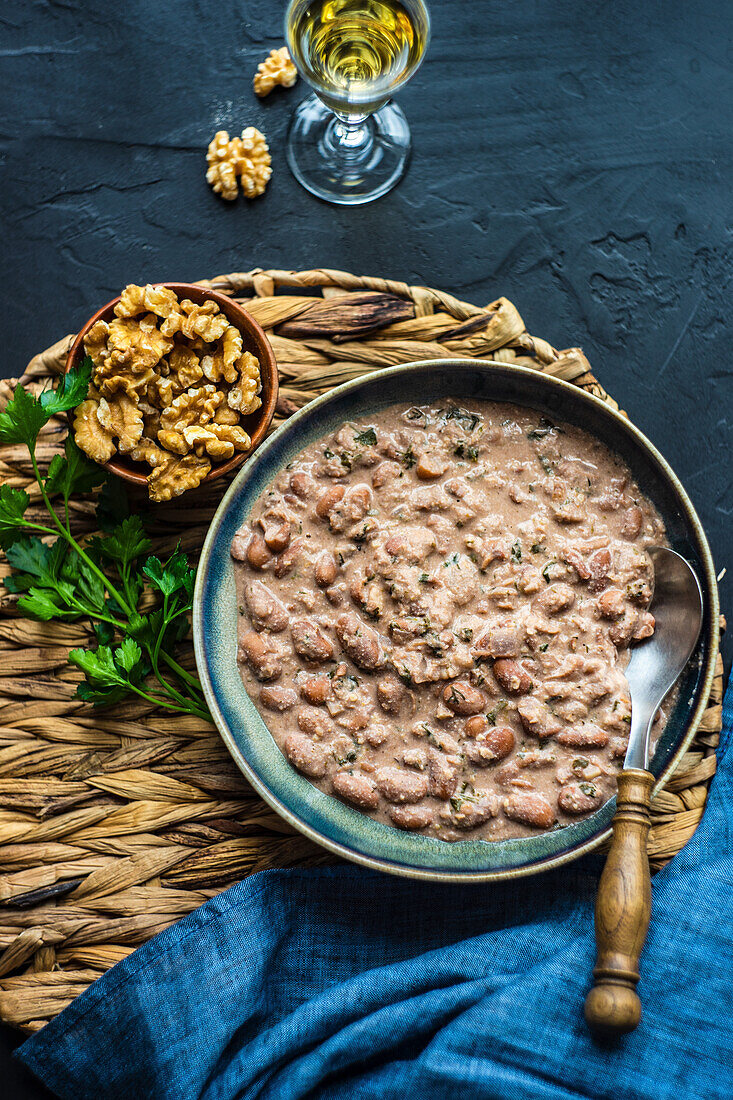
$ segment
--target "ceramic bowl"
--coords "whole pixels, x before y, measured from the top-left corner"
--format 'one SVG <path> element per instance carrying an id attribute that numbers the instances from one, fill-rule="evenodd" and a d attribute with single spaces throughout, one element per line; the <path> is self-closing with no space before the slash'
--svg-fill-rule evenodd
<path id="1" fill-rule="evenodd" d="M 260 364 L 262 386 L 261 407 L 249 416 L 241 418 L 240 424 L 251 437 L 251 446 L 248 452 L 236 452 L 231 459 L 218 463 L 214 462 L 210 471 L 200 484 L 205 485 L 233 471 L 247 459 L 263 440 L 274 414 L 278 393 L 278 374 L 275 356 L 264 332 L 258 323 L 236 302 L 222 294 L 195 284 L 179 283 L 157 283 L 175 292 L 180 299 L 188 298 L 197 304 L 210 300 L 215 301 L 232 325 L 242 333 L 243 351 L 248 351 L 256 356 Z M 99 320 L 108 322 L 114 318 L 114 308 L 119 301 L 118 295 L 95 313 L 86 323 L 76 337 L 69 351 L 65 367 L 66 372 L 80 362 L 84 355 L 83 341 L 90 328 Z M 123 455 L 116 454 L 104 467 L 127 482 L 145 487 L 149 469 L 145 464 L 135 462 Z"/>
<path id="2" fill-rule="evenodd" d="M 477 361 L 439 360 L 386 369 L 336 388 L 289 419 L 265 444 L 230 486 L 212 522 L 199 564 L 194 602 L 194 636 L 197 665 L 211 713 L 236 763 L 262 797 L 295 828 L 339 855 L 376 869 L 412 877 L 448 881 L 484 881 L 534 873 L 571 860 L 599 845 L 608 835 L 615 807 L 615 798 L 589 817 L 563 828 L 524 838 L 491 842 L 469 839 L 452 843 L 400 831 L 376 821 L 322 792 L 294 770 L 282 754 L 244 688 L 236 663 L 237 607 L 229 545 L 262 491 L 305 446 L 338 428 L 344 421 L 370 416 L 386 406 L 419 398 L 420 403 L 448 397 L 511 402 L 578 426 L 595 435 L 626 461 L 643 492 L 654 502 L 664 520 L 670 545 L 694 564 L 704 592 L 704 624 L 697 648 L 682 676 L 678 699 L 656 748 L 651 768 L 660 786 L 676 766 L 693 737 L 707 703 L 713 677 L 718 638 L 718 602 L 714 568 L 706 538 L 694 510 L 677 477 L 654 446 L 633 425 L 599 399 L 567 383 L 528 369 Z"/>

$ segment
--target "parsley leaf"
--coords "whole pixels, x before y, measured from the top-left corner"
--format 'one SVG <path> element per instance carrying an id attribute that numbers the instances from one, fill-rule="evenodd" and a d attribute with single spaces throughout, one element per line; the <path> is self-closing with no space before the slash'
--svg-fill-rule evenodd
<path id="1" fill-rule="evenodd" d="M 55 454 L 49 465 L 45 485 L 49 496 L 62 495 L 66 502 L 74 492 L 86 493 L 90 491 L 107 477 L 104 469 L 89 459 L 75 442 L 73 436 L 68 435 L 65 444 L 65 457 Z"/>
<path id="2" fill-rule="evenodd" d="M 195 577 L 195 571 L 189 568 L 185 554 L 178 550 L 163 565 L 156 556 L 149 556 L 143 567 L 143 572 L 154 588 L 161 592 L 164 597 L 169 597 L 175 593 L 182 592 L 191 599 Z"/>
<path id="3" fill-rule="evenodd" d="M 92 362 L 88 355 L 79 367 L 71 370 L 62 377 L 56 389 L 45 391 L 38 400 L 20 385 L 16 387 L 12 398 L 0 414 L 0 442 L 9 445 L 25 444 L 32 452 L 42 427 L 55 415 L 75 407 L 86 397 L 91 376 Z"/>
<path id="4" fill-rule="evenodd" d="M 10 591 L 25 591 L 38 581 L 45 586 L 53 587 L 63 579 L 62 573 L 66 548 L 65 543 L 60 539 L 48 544 L 35 537 L 24 536 L 6 550 L 7 560 L 17 572 L 4 582 Z"/>
<path id="5" fill-rule="evenodd" d="M 55 415 L 75 408 L 86 399 L 91 379 L 93 364 L 91 356 L 85 356 L 80 365 L 71 369 L 62 376 L 56 388 L 44 391 L 40 396 L 40 403 L 48 419 Z"/>
<path id="6" fill-rule="evenodd" d="M 376 445 L 377 440 L 376 432 L 374 427 L 369 427 L 364 431 L 354 435 L 355 443 L 362 446 Z"/>
<path id="7" fill-rule="evenodd" d="M 79 617 L 81 613 L 70 608 L 66 602 L 60 590 L 55 591 L 51 588 L 32 586 L 18 601 L 18 609 L 24 614 L 42 621 L 47 621 L 52 619 L 71 620 Z"/>
<path id="8" fill-rule="evenodd" d="M 106 538 L 95 540 L 95 544 L 102 556 L 123 566 L 127 566 L 143 554 L 148 552 L 151 546 L 151 542 L 144 533 L 142 522 L 139 516 L 135 515 L 126 517 L 119 525 L 113 528 L 111 532 Z"/>
<path id="9" fill-rule="evenodd" d="M 11 487 L 3 483 L 0 487 L 0 546 L 6 548 L 22 537 L 22 529 L 24 525 L 24 514 L 30 502 L 29 495 L 23 490 Z"/>
<path id="10" fill-rule="evenodd" d="M 39 401 L 31 395 L 21 386 L 17 386 L 11 399 L 0 414 L 0 442 L 9 445 L 25 444 L 31 451 L 34 447 L 39 433 L 49 418 Z"/>
<path id="11" fill-rule="evenodd" d="M 141 683 L 147 671 L 147 666 L 142 657 L 142 651 L 133 639 L 127 638 L 114 651 L 110 645 L 101 645 L 95 650 L 74 649 L 69 654 L 69 661 L 84 673 L 86 681 L 77 687 L 77 696 L 96 705 L 103 706 L 119 701 L 132 689 Z"/>

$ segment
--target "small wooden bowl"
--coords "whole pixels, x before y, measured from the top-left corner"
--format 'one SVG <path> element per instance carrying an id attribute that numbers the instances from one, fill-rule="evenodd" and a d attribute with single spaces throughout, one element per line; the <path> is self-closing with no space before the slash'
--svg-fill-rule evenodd
<path id="1" fill-rule="evenodd" d="M 262 389 L 260 395 L 263 405 L 257 410 L 239 421 L 251 438 L 251 448 L 246 452 L 236 452 L 230 460 L 215 464 L 200 485 L 205 485 L 233 471 L 245 461 L 263 440 L 273 417 L 278 397 L 278 372 L 274 353 L 262 328 L 243 308 L 230 298 L 196 284 L 178 283 L 153 284 L 166 287 L 175 292 L 179 299 L 189 299 L 197 304 L 210 300 L 215 301 L 230 323 L 241 332 L 244 350 L 255 354 L 260 364 Z M 114 318 L 114 308 L 120 299 L 118 295 L 94 314 L 78 333 L 68 354 L 65 368 L 66 372 L 80 362 L 84 355 L 83 340 L 90 329 L 99 319 L 108 322 Z M 144 487 L 149 471 L 146 465 L 135 462 L 123 455 L 117 454 L 103 467 L 128 482 Z"/>

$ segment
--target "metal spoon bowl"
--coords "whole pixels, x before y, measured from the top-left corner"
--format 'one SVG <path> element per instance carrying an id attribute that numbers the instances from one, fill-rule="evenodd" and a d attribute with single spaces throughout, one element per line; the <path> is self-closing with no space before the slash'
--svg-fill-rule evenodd
<path id="1" fill-rule="evenodd" d="M 632 707 L 632 722 L 628 749 L 625 760 L 625 768 L 649 769 L 649 736 L 654 717 L 659 707 L 680 676 L 695 648 L 703 622 L 703 599 L 700 583 L 690 564 L 676 552 L 664 547 L 653 547 L 648 551 L 653 562 L 655 571 L 653 600 L 650 608 L 655 618 L 655 632 L 649 639 L 633 648 L 625 673 L 631 691 Z"/>

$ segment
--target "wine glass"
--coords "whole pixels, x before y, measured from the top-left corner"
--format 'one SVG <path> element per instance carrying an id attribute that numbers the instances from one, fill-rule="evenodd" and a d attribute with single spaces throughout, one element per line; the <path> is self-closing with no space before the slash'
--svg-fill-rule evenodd
<path id="1" fill-rule="evenodd" d="M 395 185 L 405 172 L 410 152 L 410 131 L 402 110 L 389 99 L 411 77 L 421 63 L 429 42 L 430 18 L 423 0 L 291 0 L 287 8 L 285 28 L 289 52 L 302 77 L 315 91 L 296 108 L 289 130 L 287 152 L 289 166 L 300 183 L 314 195 L 337 204 L 364 204 L 381 196 Z"/>

